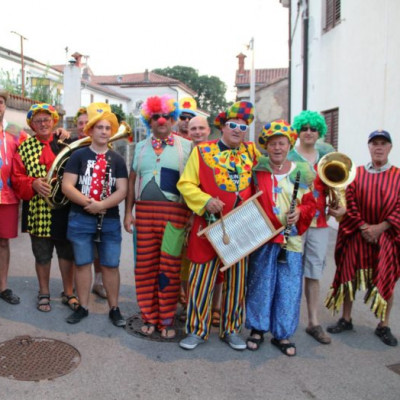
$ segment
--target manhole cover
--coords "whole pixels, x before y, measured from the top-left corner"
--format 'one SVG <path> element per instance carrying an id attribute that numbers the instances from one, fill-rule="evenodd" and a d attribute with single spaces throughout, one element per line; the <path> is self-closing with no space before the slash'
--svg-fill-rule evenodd
<path id="1" fill-rule="evenodd" d="M 53 339 L 27 336 L 20 336 L 8 341 L 0 343 L 0 376 L 23 381 L 37 381 L 56 378 L 64 375 L 72 371 L 79 365 L 81 357 L 79 351 L 70 345 L 66 343 Z"/>
<path id="2" fill-rule="evenodd" d="M 130 334 L 139 338 L 153 341 L 166 342 L 178 342 L 186 336 L 185 331 L 185 324 L 176 319 L 173 327 L 176 332 L 175 338 L 171 339 L 166 339 L 162 338 L 160 332 L 156 331 L 150 336 L 146 336 L 141 333 L 141 327 L 143 326 L 143 322 L 141 318 L 140 314 L 135 314 L 128 319 L 127 320 L 126 331 Z"/>
<path id="3" fill-rule="evenodd" d="M 387 368 L 400 375 L 400 364 L 394 364 L 392 365 L 388 365 Z"/>

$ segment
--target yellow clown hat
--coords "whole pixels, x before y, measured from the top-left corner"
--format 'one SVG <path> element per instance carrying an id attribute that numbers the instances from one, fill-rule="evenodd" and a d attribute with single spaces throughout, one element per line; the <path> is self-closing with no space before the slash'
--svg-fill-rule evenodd
<path id="1" fill-rule="evenodd" d="M 113 135 L 118 131 L 119 127 L 118 120 L 114 113 L 112 113 L 110 105 L 106 103 L 91 103 L 87 108 L 88 119 L 88 123 L 86 125 L 84 129 L 84 133 L 88 135 L 88 131 L 99 121 L 102 120 L 106 120 L 110 122 L 112 135 Z"/>

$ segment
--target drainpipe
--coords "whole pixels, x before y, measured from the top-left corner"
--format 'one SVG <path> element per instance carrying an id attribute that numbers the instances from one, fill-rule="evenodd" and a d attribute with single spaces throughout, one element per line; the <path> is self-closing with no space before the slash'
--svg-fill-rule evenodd
<path id="1" fill-rule="evenodd" d="M 292 1 L 290 0 L 289 3 L 289 21 L 288 50 L 288 63 L 289 61 L 288 68 L 288 119 L 287 119 L 290 123 L 291 119 L 291 90 L 292 82 L 291 78 L 292 62 L 291 58 L 292 52 L 292 39 L 291 35 L 292 35 L 291 29 L 292 31 L 292 25 L 291 20 L 292 16 L 291 13 L 292 7 L 291 5 Z"/>
<path id="2" fill-rule="evenodd" d="M 308 90 L 308 51 L 309 29 L 309 4 L 308 0 L 304 0 L 303 23 L 303 63 L 303 91 L 302 106 L 303 110 L 307 110 Z"/>

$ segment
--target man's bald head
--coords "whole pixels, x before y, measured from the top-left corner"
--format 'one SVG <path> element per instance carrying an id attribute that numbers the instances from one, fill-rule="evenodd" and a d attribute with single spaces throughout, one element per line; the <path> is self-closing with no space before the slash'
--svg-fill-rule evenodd
<path id="1" fill-rule="evenodd" d="M 195 145 L 201 144 L 199 143 L 206 141 L 211 131 L 208 123 L 206 118 L 205 118 L 201 116 L 196 116 L 189 121 L 188 130 L 188 134 L 189 138 L 194 142 Z"/>

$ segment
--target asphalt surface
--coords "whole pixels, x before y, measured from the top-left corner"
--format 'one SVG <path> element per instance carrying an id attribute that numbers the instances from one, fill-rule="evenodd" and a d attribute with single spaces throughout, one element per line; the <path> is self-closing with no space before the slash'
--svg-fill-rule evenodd
<path id="1" fill-rule="evenodd" d="M 28 234 L 20 234 L 19 238 L 11 242 L 12 254 L 9 285 L 21 298 L 21 304 L 14 307 L 0 300 L 0 343 L 22 335 L 57 339 L 74 346 L 81 353 L 81 363 L 73 372 L 52 380 L 44 380 L 37 382 L 21 381 L 0 377 L 0 399 L 160 399 L 288 399 L 365 399 L 400 400 L 400 376 L 386 366 L 400 363 L 400 347 L 392 348 L 385 345 L 373 334 L 378 321 L 362 301 L 362 293 L 358 294 L 353 315 L 354 331 L 334 336 L 331 345 L 321 345 L 305 333 L 306 315 L 305 303 L 302 304 L 301 321 L 293 340 L 297 347 L 297 357 L 288 358 L 269 343 L 269 333 L 259 351 L 234 351 L 218 339 L 216 331 L 211 336 L 209 342 L 192 351 L 186 351 L 179 348 L 177 343 L 163 343 L 140 339 L 127 333 L 124 329 L 114 327 L 108 320 L 107 302 L 91 295 L 90 316 L 77 325 L 69 325 L 64 321 L 71 311 L 60 302 L 62 287 L 57 261 L 53 260 L 51 282 L 52 310 L 49 314 L 36 311 L 37 282 Z M 138 312 L 135 298 L 131 236 L 124 233 L 121 263 L 121 288 L 120 305 L 122 313 L 128 317 Z M 333 251 L 336 231 L 332 229 L 328 265 L 322 283 L 320 319 L 324 327 L 337 320 L 321 305 L 334 274 Z M 400 307 L 396 301 L 392 315 L 392 331 L 400 337 Z M 243 330 L 243 338 L 249 331 Z"/>

